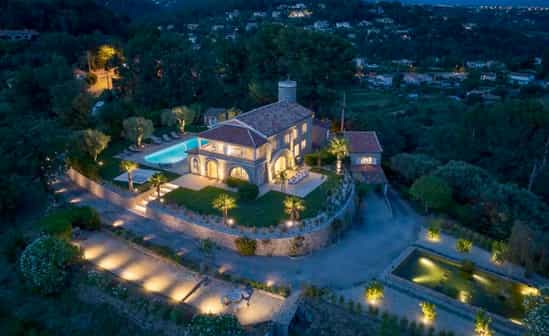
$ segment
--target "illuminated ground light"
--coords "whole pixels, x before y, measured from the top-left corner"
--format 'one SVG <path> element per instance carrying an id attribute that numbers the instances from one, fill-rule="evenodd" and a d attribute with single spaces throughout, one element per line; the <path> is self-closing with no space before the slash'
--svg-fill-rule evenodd
<path id="1" fill-rule="evenodd" d="M 419 283 L 432 282 L 437 281 L 438 278 L 436 276 L 432 275 L 425 275 L 421 276 L 415 277 L 411 280 L 414 282 Z"/>
<path id="2" fill-rule="evenodd" d="M 219 266 L 218 272 L 219 274 L 223 274 L 230 270 L 231 269 L 231 265 L 226 264 Z"/>
<path id="3" fill-rule="evenodd" d="M 95 259 L 102 254 L 105 250 L 106 249 L 102 246 L 93 246 L 84 249 L 84 254 L 83 252 L 84 259 L 88 260 L 92 260 Z"/>
<path id="4" fill-rule="evenodd" d="M 460 302 L 465 303 L 466 303 L 470 302 L 471 296 L 472 295 L 468 292 L 464 290 L 461 290 L 460 289 L 458 298 Z"/>
<path id="5" fill-rule="evenodd" d="M 97 263 L 100 267 L 108 270 L 112 270 L 117 268 L 123 265 L 129 258 L 129 256 L 125 253 L 114 253 L 106 256 L 100 259 Z"/>
<path id="6" fill-rule="evenodd" d="M 266 282 L 266 284 L 269 288 L 270 287 L 274 286 L 275 282 L 276 281 L 272 279 L 268 279 Z"/>
<path id="7" fill-rule="evenodd" d="M 130 281 L 140 280 L 144 278 L 146 275 L 150 274 L 150 270 L 142 266 L 133 264 L 129 266 L 122 271 L 120 275 L 123 279 Z"/>
<path id="8" fill-rule="evenodd" d="M 527 286 L 523 286 L 521 290 L 521 294 L 525 296 L 531 295 L 535 296 L 539 295 L 539 290 L 536 288 Z"/>
<path id="9" fill-rule="evenodd" d="M 57 190 L 56 189 L 55 193 L 63 193 L 67 191 L 67 189 L 66 188 L 62 188 Z"/>
<path id="10" fill-rule="evenodd" d="M 523 322 L 517 319 L 512 318 L 508 319 L 513 323 L 519 325 L 523 325 Z"/>
<path id="11" fill-rule="evenodd" d="M 119 220 L 115 220 L 112 224 L 113 227 L 119 227 L 123 225 L 124 225 L 125 221 L 124 223 L 124 220 L 118 219 Z"/>
<path id="12" fill-rule="evenodd" d="M 288 228 L 290 228 L 294 226 L 294 222 L 291 220 L 287 220 L 289 221 L 285 221 L 287 222 L 285 223 Z"/>
<path id="13" fill-rule="evenodd" d="M 485 277 L 477 274 L 473 274 L 473 278 L 479 282 L 485 285 L 488 285 L 490 283 L 488 279 Z"/>
<path id="14" fill-rule="evenodd" d="M 154 276 L 149 279 L 146 280 L 143 286 L 147 291 L 156 292 L 160 292 L 164 290 L 169 287 L 172 282 L 173 284 L 173 279 L 166 275 L 157 275 L 159 276 Z"/>
<path id="15" fill-rule="evenodd" d="M 82 201 L 81 198 L 74 198 L 70 200 L 70 203 L 78 203 Z"/>
<path id="16" fill-rule="evenodd" d="M 235 224 L 235 220 L 231 218 L 230 218 L 227 220 L 227 224 L 230 226 L 234 225 Z"/>
<path id="17" fill-rule="evenodd" d="M 218 314 L 222 312 L 223 312 L 224 308 L 223 304 L 221 302 L 221 298 L 217 297 L 210 297 L 205 299 L 199 304 L 199 308 L 202 314 Z"/>
<path id="18" fill-rule="evenodd" d="M 177 286 L 170 291 L 169 296 L 169 297 L 173 299 L 174 301 L 179 302 L 189 293 L 192 288 L 192 284 L 183 284 Z"/>
<path id="19" fill-rule="evenodd" d="M 422 257 L 419 260 L 420 263 L 425 266 L 430 267 L 434 267 L 436 266 L 433 261 L 429 260 L 428 258 Z"/>

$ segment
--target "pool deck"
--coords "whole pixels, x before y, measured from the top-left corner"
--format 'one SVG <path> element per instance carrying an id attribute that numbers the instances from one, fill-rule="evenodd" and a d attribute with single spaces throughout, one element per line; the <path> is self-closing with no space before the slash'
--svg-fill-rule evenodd
<path id="1" fill-rule="evenodd" d="M 137 163 L 141 165 L 156 169 L 160 169 L 182 175 L 189 173 L 188 169 L 187 160 L 185 159 L 177 163 L 170 165 L 162 165 L 150 163 L 145 160 L 145 156 L 178 144 L 190 139 L 197 135 L 193 133 L 186 133 L 180 138 L 169 142 L 165 142 L 161 144 L 146 144 L 145 148 L 142 151 L 133 153 L 126 154 L 122 153 L 116 155 L 115 157 L 121 159 L 132 161 Z"/>

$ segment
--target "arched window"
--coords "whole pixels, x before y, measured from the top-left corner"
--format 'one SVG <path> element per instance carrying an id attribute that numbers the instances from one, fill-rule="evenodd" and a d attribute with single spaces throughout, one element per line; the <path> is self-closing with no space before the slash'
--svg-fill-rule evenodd
<path id="1" fill-rule="evenodd" d="M 241 167 L 234 167 L 230 172 L 230 176 L 236 178 L 248 181 L 249 177 L 246 171 L 246 170 Z"/>

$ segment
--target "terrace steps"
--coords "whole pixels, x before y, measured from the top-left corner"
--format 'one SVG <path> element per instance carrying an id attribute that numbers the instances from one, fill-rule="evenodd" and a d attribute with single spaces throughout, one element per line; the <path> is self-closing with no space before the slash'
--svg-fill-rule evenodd
<path id="1" fill-rule="evenodd" d="M 149 203 L 150 202 L 155 200 L 158 199 L 157 194 L 158 193 L 154 192 L 145 199 L 142 199 L 138 204 L 134 206 L 134 210 L 140 214 L 144 215 L 146 213 L 146 209 Z M 180 187 L 176 185 L 171 183 L 164 183 L 160 188 L 160 197 L 162 197 L 168 193 Z"/>

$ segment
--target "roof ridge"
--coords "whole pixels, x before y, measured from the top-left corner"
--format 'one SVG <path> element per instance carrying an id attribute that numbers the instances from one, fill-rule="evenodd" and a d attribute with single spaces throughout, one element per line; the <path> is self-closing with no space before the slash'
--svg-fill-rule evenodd
<path id="1" fill-rule="evenodd" d="M 254 146 L 255 147 L 256 147 L 256 143 L 250 131 L 250 129 L 247 129 L 248 134 Z"/>

